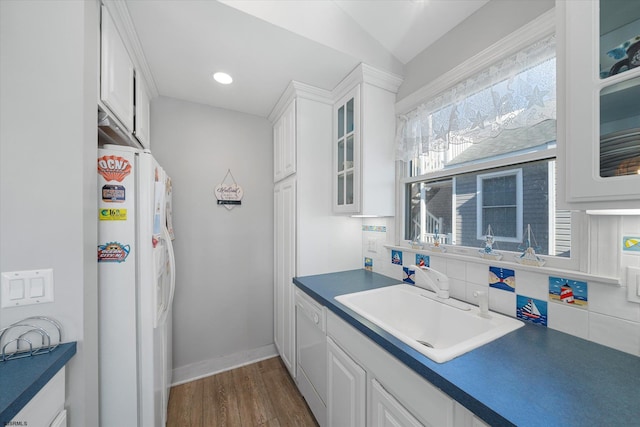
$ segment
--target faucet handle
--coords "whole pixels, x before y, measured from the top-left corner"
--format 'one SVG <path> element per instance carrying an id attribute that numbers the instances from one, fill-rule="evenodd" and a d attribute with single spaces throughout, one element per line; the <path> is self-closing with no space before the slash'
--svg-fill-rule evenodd
<path id="1" fill-rule="evenodd" d="M 474 297 L 478 299 L 478 303 L 480 311 L 479 315 L 486 318 L 490 318 L 488 307 L 488 292 L 484 290 L 476 290 L 473 294 Z"/>

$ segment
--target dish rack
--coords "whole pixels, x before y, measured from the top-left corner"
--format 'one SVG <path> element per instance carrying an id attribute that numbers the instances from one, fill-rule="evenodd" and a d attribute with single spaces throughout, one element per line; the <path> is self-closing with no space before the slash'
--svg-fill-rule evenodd
<path id="1" fill-rule="evenodd" d="M 62 342 L 62 328 L 59 322 L 51 318 L 40 316 L 32 316 L 21 320 L 7 327 L 0 329 L 0 362 L 27 357 L 50 353 Z"/>

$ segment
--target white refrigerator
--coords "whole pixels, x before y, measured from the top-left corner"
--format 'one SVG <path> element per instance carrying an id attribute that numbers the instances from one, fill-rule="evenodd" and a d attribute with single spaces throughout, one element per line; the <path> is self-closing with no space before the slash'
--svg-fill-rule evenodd
<path id="1" fill-rule="evenodd" d="M 173 232 L 171 221 L 171 180 L 148 151 L 117 145 L 106 145 L 98 150 L 98 174 L 99 210 L 98 219 L 99 337 L 100 425 L 104 427 L 121 426 L 156 427 L 165 426 L 172 365 L 172 304 L 175 285 L 175 263 L 172 246 Z"/>

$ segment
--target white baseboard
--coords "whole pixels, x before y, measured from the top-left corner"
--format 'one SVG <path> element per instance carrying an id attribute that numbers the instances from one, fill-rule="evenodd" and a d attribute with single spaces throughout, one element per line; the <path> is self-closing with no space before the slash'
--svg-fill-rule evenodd
<path id="1" fill-rule="evenodd" d="M 182 367 L 174 368 L 172 372 L 173 386 L 182 384 L 209 376 L 232 369 L 273 357 L 278 355 L 276 348 L 274 344 L 244 351 L 229 355 L 190 364 Z"/>

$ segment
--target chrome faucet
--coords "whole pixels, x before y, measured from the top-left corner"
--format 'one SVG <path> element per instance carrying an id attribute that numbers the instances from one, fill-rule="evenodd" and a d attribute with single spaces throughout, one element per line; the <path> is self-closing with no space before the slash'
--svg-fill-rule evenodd
<path id="1" fill-rule="evenodd" d="M 422 288 L 434 291 L 439 298 L 445 299 L 449 299 L 449 280 L 447 276 L 429 267 L 421 267 L 414 265 L 408 267 L 415 270 L 416 278 L 415 282 L 416 286 L 422 287 Z M 422 278 L 421 282 L 425 282 L 427 286 L 418 282 L 418 277 Z"/>

